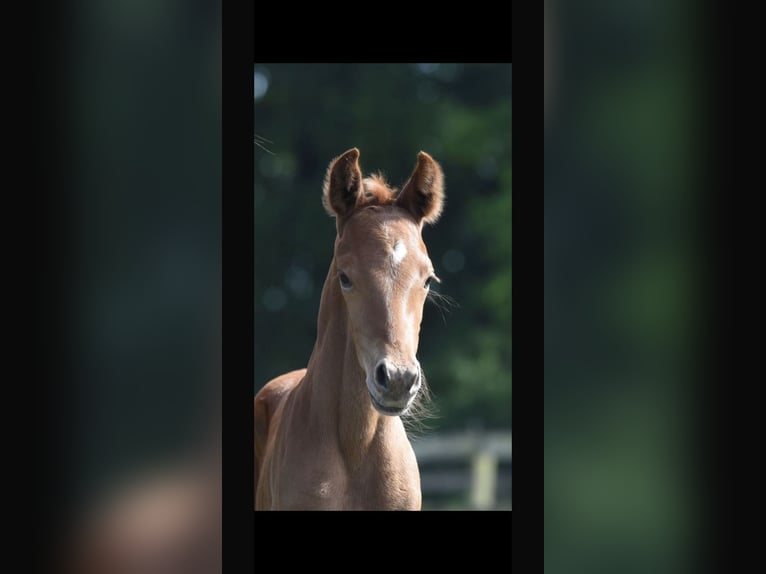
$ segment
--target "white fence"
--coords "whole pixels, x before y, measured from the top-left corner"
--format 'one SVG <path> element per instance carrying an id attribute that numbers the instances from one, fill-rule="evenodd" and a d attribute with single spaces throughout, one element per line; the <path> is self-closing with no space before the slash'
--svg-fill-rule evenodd
<path id="1" fill-rule="evenodd" d="M 412 440 L 421 473 L 421 487 L 423 492 L 424 508 L 437 508 L 439 499 L 460 497 L 462 501 L 461 508 L 488 510 L 500 508 L 497 504 L 502 497 L 505 508 L 510 509 L 511 490 L 512 432 L 461 432 L 463 433 L 434 435 Z"/>

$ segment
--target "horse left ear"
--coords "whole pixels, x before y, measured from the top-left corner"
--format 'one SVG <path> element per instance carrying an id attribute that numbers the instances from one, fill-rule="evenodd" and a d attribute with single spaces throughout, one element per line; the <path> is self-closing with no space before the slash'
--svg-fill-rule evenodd
<path id="1" fill-rule="evenodd" d="M 425 223 L 434 224 L 439 218 L 442 212 L 444 201 L 444 179 L 442 170 L 438 163 L 426 153 L 422 151 L 418 154 L 418 162 L 414 171 L 398 196 L 396 203 L 411 213 L 421 225 Z"/>

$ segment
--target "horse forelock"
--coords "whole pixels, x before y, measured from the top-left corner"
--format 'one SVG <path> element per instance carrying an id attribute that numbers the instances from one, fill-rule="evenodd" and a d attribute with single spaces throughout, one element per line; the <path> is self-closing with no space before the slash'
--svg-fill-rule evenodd
<path id="1" fill-rule="evenodd" d="M 369 176 L 363 180 L 364 194 L 360 199 L 362 204 L 357 207 L 373 205 L 388 205 L 393 203 L 396 199 L 398 190 L 389 185 L 382 174 L 378 172 Z"/>

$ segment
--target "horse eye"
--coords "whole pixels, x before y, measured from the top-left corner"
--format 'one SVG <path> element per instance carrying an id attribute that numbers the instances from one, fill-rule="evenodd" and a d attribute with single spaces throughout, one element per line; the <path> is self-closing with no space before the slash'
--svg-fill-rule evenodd
<path id="1" fill-rule="evenodd" d="M 341 272 L 339 276 L 340 283 L 342 288 L 348 289 L 352 286 L 351 282 L 347 275 L 345 273 Z"/>
<path id="2" fill-rule="evenodd" d="M 429 289 L 431 285 L 432 281 L 432 277 L 429 277 L 425 282 L 424 288 L 427 289 Z"/>

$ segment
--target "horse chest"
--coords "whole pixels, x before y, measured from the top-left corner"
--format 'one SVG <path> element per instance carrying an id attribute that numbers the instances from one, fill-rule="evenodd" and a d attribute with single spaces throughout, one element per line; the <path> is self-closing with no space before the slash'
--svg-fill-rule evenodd
<path id="1" fill-rule="evenodd" d="M 399 464 L 392 464 L 390 460 L 383 464 L 373 456 L 351 469 L 338 452 L 331 453 L 325 452 L 321 455 L 302 459 L 300 464 L 287 471 L 293 479 L 289 488 L 282 490 L 276 505 L 283 509 L 320 510 L 419 510 L 421 501 L 420 480 L 414 455 L 398 460 Z"/>
<path id="2" fill-rule="evenodd" d="M 362 473 L 356 477 L 350 477 L 346 500 L 347 509 L 362 510 L 420 510 L 421 496 L 419 475 L 416 469 L 403 468 L 387 474 L 379 474 L 369 477 Z"/>

